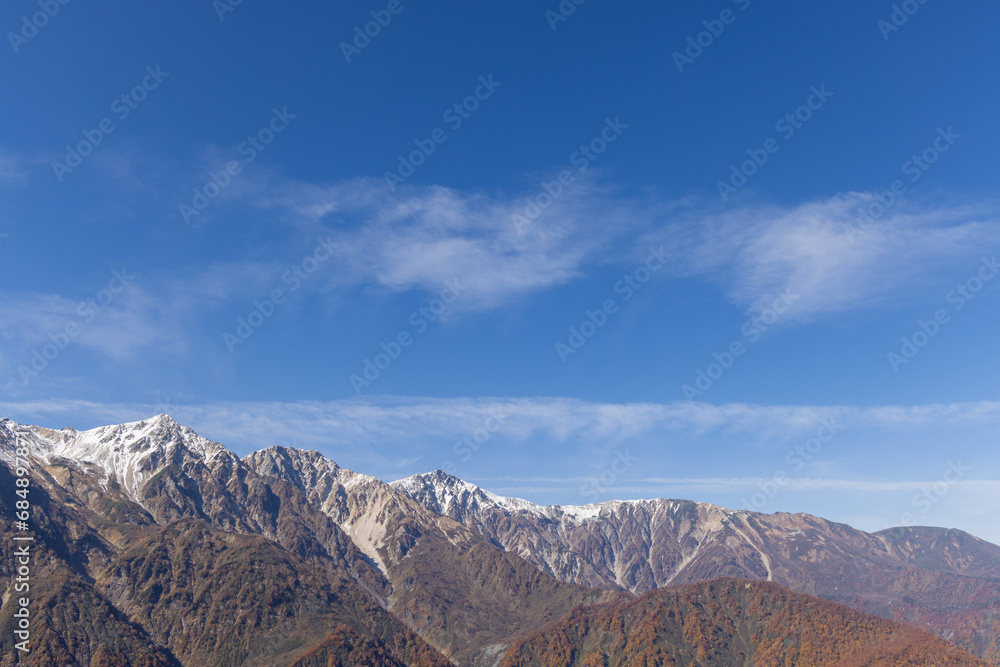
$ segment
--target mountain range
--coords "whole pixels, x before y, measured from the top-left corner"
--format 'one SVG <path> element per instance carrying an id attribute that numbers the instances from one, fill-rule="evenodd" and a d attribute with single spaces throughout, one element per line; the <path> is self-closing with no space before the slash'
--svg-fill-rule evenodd
<path id="1" fill-rule="evenodd" d="M 345 469 L 316 452 L 274 446 L 242 458 L 161 414 L 148 420 L 84 431 L 42 428 L 0 419 L 0 530 L 0 575 L 7 581 L 0 616 L 0 667 L 11 665 L 675 665 L 928 665 L 1000 665 L 1000 548 L 955 529 L 908 527 L 870 533 L 805 514 L 759 514 L 684 500 L 615 501 L 581 506 L 545 506 L 497 495 L 439 471 L 391 482 Z M 32 535 L 31 653 L 15 648 L 14 535 Z M 17 445 L 28 451 L 31 515 L 29 533 L 15 526 Z"/>

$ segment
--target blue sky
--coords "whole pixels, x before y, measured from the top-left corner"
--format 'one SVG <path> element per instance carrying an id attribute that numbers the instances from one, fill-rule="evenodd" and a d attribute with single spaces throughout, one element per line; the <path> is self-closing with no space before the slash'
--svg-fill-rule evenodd
<path id="1" fill-rule="evenodd" d="M 804 511 L 874 530 L 900 522 L 954 526 L 1000 542 L 994 518 L 1000 495 L 996 253 L 1000 247 L 995 157 L 999 152 L 996 25 L 1000 8 L 984 3 L 767 3 L 751 0 L 621 6 L 594 0 L 579 5 L 519 2 L 447 6 L 408 0 L 353 4 L 220 2 L 53 4 L 34 1 L 4 7 L 0 75 L 9 102 L 0 107 L 0 409 L 22 422 L 85 428 L 166 412 L 242 454 L 276 442 L 318 449 L 345 466 L 390 479 L 443 467 L 498 493 L 567 504 L 626 497 L 681 497 L 764 511 Z"/>

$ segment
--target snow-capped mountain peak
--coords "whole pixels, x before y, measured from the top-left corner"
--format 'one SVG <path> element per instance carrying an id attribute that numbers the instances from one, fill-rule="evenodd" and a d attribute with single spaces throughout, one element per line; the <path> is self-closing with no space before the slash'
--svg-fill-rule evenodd
<path id="1" fill-rule="evenodd" d="M 27 444 L 31 454 L 49 464 L 62 460 L 95 466 L 105 472 L 100 484 L 105 487 L 115 480 L 132 499 L 139 500 L 139 491 L 143 483 L 184 451 L 190 456 L 208 463 L 220 455 L 230 453 L 223 446 L 200 436 L 190 428 L 179 424 L 165 413 L 148 419 L 117 425 L 105 426 L 83 431 L 67 428 L 57 430 L 19 424 L 10 420 L 0 420 L 0 439 L 5 443 L 0 449 L 8 461 L 18 439 Z"/>
<path id="2" fill-rule="evenodd" d="M 440 513 L 447 515 L 453 515 L 455 511 L 473 511 L 493 507 L 498 507 L 512 511 L 522 510 L 540 514 L 545 513 L 541 506 L 521 499 L 504 497 L 484 490 L 477 486 L 440 470 L 428 473 L 415 475 L 389 483 L 395 488 Z"/>
<path id="3" fill-rule="evenodd" d="M 484 510 L 500 509 L 512 514 L 527 513 L 559 522 L 565 520 L 575 524 L 599 516 L 604 504 L 591 504 L 580 506 L 540 505 L 520 498 L 497 495 L 442 471 L 437 470 L 429 473 L 415 475 L 390 483 L 394 487 L 439 513 L 458 519 L 468 513 L 478 513 Z"/>
<path id="4" fill-rule="evenodd" d="M 714 505 L 663 499 L 615 500 L 579 505 L 540 505 L 520 498 L 497 495 L 440 470 L 415 475 L 389 483 L 394 487 L 433 510 L 462 522 L 472 517 L 493 511 L 500 510 L 512 515 L 528 514 L 564 525 L 580 525 L 593 519 L 637 512 L 650 512 L 690 505 L 699 507 L 707 513 L 720 518 L 738 513 Z"/>

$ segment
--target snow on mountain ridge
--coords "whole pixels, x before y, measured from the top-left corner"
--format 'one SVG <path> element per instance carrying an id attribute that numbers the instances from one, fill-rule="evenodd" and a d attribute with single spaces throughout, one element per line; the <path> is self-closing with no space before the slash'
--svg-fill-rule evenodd
<path id="1" fill-rule="evenodd" d="M 660 500 L 617 500 L 581 505 L 551 505 L 543 506 L 523 499 L 495 494 L 440 470 L 414 475 L 389 483 L 411 497 L 427 504 L 432 500 L 437 512 L 454 517 L 453 506 L 457 504 L 457 508 L 476 512 L 483 508 L 496 507 L 513 514 L 525 512 L 559 522 L 566 520 L 578 525 L 587 520 L 599 517 L 604 510 L 615 511 L 624 506 L 635 506 L 646 503 L 673 502 Z"/>
<path id="2" fill-rule="evenodd" d="M 376 477 L 344 468 L 318 451 L 292 448 L 281 445 L 273 445 L 244 456 L 243 461 L 251 461 L 258 466 L 260 460 L 270 458 L 272 464 L 265 469 L 272 475 L 276 470 L 280 470 L 285 474 L 300 476 L 300 473 L 295 470 L 288 452 L 297 452 L 301 457 L 309 462 L 316 476 L 328 475 L 334 480 L 346 488 L 351 488 L 355 486 L 380 480 Z"/>
<path id="3" fill-rule="evenodd" d="M 182 446 L 197 458 L 209 463 L 220 455 L 230 454 L 226 448 L 199 435 L 190 428 L 179 424 L 164 413 L 150 419 L 80 431 L 68 427 L 58 430 L 20 424 L 7 419 L 0 420 L 0 437 L 4 442 L 4 460 L 9 462 L 17 437 L 28 442 L 31 454 L 52 465 L 57 459 L 65 459 L 82 464 L 92 464 L 104 471 L 105 476 L 100 483 L 103 489 L 114 479 L 132 499 L 139 501 L 139 490 L 144 483 L 170 461 L 170 457 Z"/>
<path id="4" fill-rule="evenodd" d="M 484 507 L 498 506 L 512 512 L 524 511 L 543 516 L 547 515 L 545 508 L 525 500 L 500 496 L 484 490 L 477 486 L 438 470 L 424 475 L 415 475 L 389 483 L 390 485 L 411 497 L 425 503 L 440 513 L 448 515 L 453 506 L 475 510 Z"/>
<path id="5" fill-rule="evenodd" d="M 57 459 L 66 459 L 82 464 L 92 464 L 105 472 L 100 485 L 105 489 L 114 478 L 134 500 L 139 500 L 139 491 L 144 483 L 166 465 L 180 446 L 208 465 L 223 453 L 235 459 L 235 455 L 222 445 L 204 438 L 188 427 L 177 423 L 165 413 L 145 420 L 78 431 L 71 428 L 55 429 L 24 425 L 0 417 L 0 460 L 14 464 L 14 431 L 28 440 L 33 454 L 51 464 Z M 439 470 L 390 482 L 391 486 L 446 517 L 496 508 L 511 514 L 526 513 L 556 522 L 578 525 L 607 513 L 614 513 L 647 503 L 662 504 L 664 500 L 617 500 L 581 505 L 540 505 L 523 499 L 498 495 L 459 478 Z M 327 475 L 336 484 L 349 488 L 372 483 L 376 478 L 343 468 L 318 452 L 303 452 L 312 469 L 313 482 Z M 285 460 L 282 447 L 270 447 L 260 452 L 275 456 L 275 464 L 287 474 L 293 471 L 278 462 Z"/>

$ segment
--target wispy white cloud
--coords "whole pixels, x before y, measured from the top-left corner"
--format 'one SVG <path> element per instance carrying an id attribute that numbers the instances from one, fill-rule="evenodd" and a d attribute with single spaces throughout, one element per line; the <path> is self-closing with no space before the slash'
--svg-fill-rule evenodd
<path id="1" fill-rule="evenodd" d="M 789 206 L 756 203 L 731 210 L 691 198 L 665 202 L 649 191 L 634 198 L 602 185 L 596 176 L 579 180 L 539 215 L 532 225 L 518 231 L 510 216 L 525 210 L 525 196 L 456 190 L 438 187 L 405 187 L 392 196 L 381 181 L 361 179 L 327 186 L 287 183 L 275 188 L 276 195 L 259 199 L 262 205 L 292 212 L 301 220 L 333 226 L 345 261 L 338 278 L 345 283 L 374 283 L 389 290 L 438 289 L 445 279 L 460 277 L 471 283 L 474 296 L 462 308 L 491 308 L 544 289 L 566 284 L 603 263 L 627 263 L 651 245 L 665 245 L 674 256 L 674 267 L 681 277 L 700 277 L 719 284 L 733 303 L 748 310 L 762 309 L 787 289 L 799 297 L 787 321 L 942 296 L 951 277 L 974 269 L 982 253 L 1000 247 L 1000 214 L 990 202 L 933 203 L 903 199 L 863 230 L 855 227 L 859 210 L 874 202 L 874 194 L 854 192 Z"/>
<path id="2" fill-rule="evenodd" d="M 895 481 L 821 478 L 790 478 L 782 483 L 782 491 L 809 491 L 832 490 L 871 492 L 919 491 L 927 489 L 932 483 L 925 480 Z M 651 489 L 660 485 L 674 487 L 716 488 L 735 492 L 750 489 L 758 490 L 761 484 L 773 483 L 773 478 L 748 478 L 647 478 L 638 480 L 641 484 L 658 485 L 656 486 L 630 486 L 629 489 Z M 976 490 L 1000 491 L 1000 480 L 958 480 L 948 485 Z"/>
<path id="3" fill-rule="evenodd" d="M 96 295 L 82 299 L 70 299 L 59 295 L 32 293 L 9 294 L 0 299 L 0 330 L 10 357 L 17 351 L 55 344 L 64 347 L 56 338 L 66 342 L 95 349 L 114 359 L 130 358 L 139 347 L 154 343 L 161 344 L 170 342 L 167 331 L 158 326 L 151 312 L 157 304 L 139 289 L 126 287 L 121 293 L 113 295 L 113 299 L 99 303 Z M 78 332 L 71 338 L 65 333 L 68 325 Z"/>
<path id="4" fill-rule="evenodd" d="M 906 438 L 934 428 L 953 433 L 968 427 L 989 433 L 1000 421 L 1000 401 L 908 406 L 776 406 L 741 404 L 653 403 L 609 404 L 562 398 L 506 399 L 374 398 L 337 401 L 261 402 L 223 402 L 204 404 L 109 404 L 78 400 L 0 401 L 0 415 L 53 428 L 86 428 L 138 420 L 163 412 L 241 454 L 276 444 L 318 450 L 353 469 L 391 479 L 439 466 L 442 451 L 450 451 L 451 443 L 481 427 L 489 415 L 501 415 L 505 422 L 494 437 L 507 443 L 544 442 L 549 450 L 565 452 L 551 462 L 533 457 L 534 465 L 481 466 L 464 477 L 492 492 L 544 502 L 575 504 L 590 502 L 580 491 L 580 484 L 593 484 L 601 471 L 591 473 L 586 464 L 592 457 L 578 455 L 568 462 L 565 451 L 577 452 L 582 445 L 600 449 L 605 442 L 647 435 L 653 443 L 677 433 L 720 435 L 745 442 L 745 436 L 780 431 L 791 439 L 815 431 L 818 418 L 838 419 L 850 430 L 866 431 L 861 448 L 877 444 L 889 433 Z M 813 477 L 790 474 L 781 488 L 783 510 L 800 511 L 808 498 L 812 512 L 875 530 L 895 522 L 903 511 L 912 511 L 911 498 L 942 477 L 936 467 L 873 465 L 863 456 L 853 465 L 812 467 Z M 759 471 L 761 458 L 752 452 L 731 451 L 730 458 L 737 460 L 736 476 L 712 476 L 722 461 L 688 461 L 683 469 L 670 462 L 643 460 L 643 466 L 625 473 L 601 498 L 694 498 L 736 508 L 741 495 L 757 491 L 772 478 L 739 475 L 740 469 Z M 957 526 L 988 538 L 995 535 L 993 515 L 982 508 L 995 507 L 1000 488 L 995 469 L 978 466 L 963 479 L 950 483 L 947 502 L 965 509 L 934 517 L 934 523 Z M 841 505 L 845 496 L 861 507 L 871 493 L 869 505 L 882 509 L 875 519 L 845 517 Z M 784 462 L 784 449 L 777 458 L 765 457 L 763 473 Z M 936 459 L 960 455 L 950 446 L 935 454 Z M 700 476 L 670 475 L 674 469 L 708 473 Z M 960 458 L 965 465 L 974 464 L 963 453 Z M 560 443 L 568 443 L 572 450 L 558 450 Z M 971 444 L 975 451 L 986 452 L 981 444 Z"/>
<path id="5" fill-rule="evenodd" d="M 81 401 L 33 401 L 0 403 L 0 410 L 15 419 L 36 419 L 46 426 L 53 419 L 77 418 L 93 425 L 142 419 L 164 411 L 207 436 L 234 447 L 254 449 L 292 440 L 302 447 L 356 446 L 397 449 L 428 438 L 449 442 L 482 426 L 491 415 L 502 421 L 502 438 L 520 442 L 539 436 L 551 442 L 594 443 L 620 442 L 634 437 L 668 431 L 768 434 L 779 430 L 787 439 L 814 433 L 824 419 L 852 428 L 911 430 L 934 426 L 989 425 L 1000 422 L 1000 401 L 912 406 L 774 406 L 732 403 L 719 405 L 693 402 L 611 404 L 567 398 L 453 399 L 381 397 L 332 401 L 267 402 L 222 402 L 196 405 L 104 404 Z"/>
<path id="6" fill-rule="evenodd" d="M 449 188 L 405 186 L 392 195 L 381 180 L 359 179 L 327 186 L 290 183 L 282 187 L 263 205 L 294 212 L 301 218 L 332 229 L 340 249 L 337 282 L 371 284 L 393 291 L 416 289 L 438 291 L 446 280 L 458 279 L 469 287 L 455 310 L 479 310 L 495 307 L 540 290 L 562 285 L 585 274 L 592 266 L 614 259 L 611 243 L 647 228 L 662 207 L 647 200 L 635 201 L 596 184 L 595 177 L 580 177 L 530 218 L 525 217 L 529 197 L 535 198 L 542 189 L 516 194 L 465 192 Z M 626 242 L 618 258 L 622 262 L 628 253 Z M 521 214 L 524 224 L 514 223 L 515 214 Z"/>
<path id="7" fill-rule="evenodd" d="M 574 281 L 605 264 L 630 264 L 651 245 L 665 245 L 681 278 L 695 277 L 717 282 L 732 302 L 751 311 L 763 307 L 787 289 L 799 297 L 782 322 L 921 299 L 939 301 L 952 284 L 951 277 L 967 275 L 978 266 L 979 256 L 1000 245 L 1000 227 L 993 209 L 986 205 L 934 206 L 900 203 L 854 241 L 845 230 L 872 195 L 851 193 L 795 206 L 750 205 L 730 211 L 690 199 L 665 202 L 648 192 L 632 197 L 600 184 L 599 175 L 578 178 L 527 226 L 519 228 L 512 219 L 538 190 L 519 193 L 469 192 L 440 187 L 405 186 L 390 194 L 381 180 L 359 179 L 327 185 L 298 183 L 264 171 L 239 182 L 261 184 L 261 189 L 232 186 L 227 197 L 264 209 L 299 226 L 295 239 L 240 260 L 201 266 L 160 267 L 133 286 L 83 331 L 77 342 L 117 360 L 131 358 L 140 350 L 181 351 L 205 331 L 198 323 L 231 300 L 261 298 L 277 284 L 282 271 L 302 259 L 317 235 L 331 239 L 336 251 L 302 290 L 338 304 L 349 289 L 395 292 L 421 290 L 436 294 L 451 279 L 467 287 L 445 316 L 509 305 Z M 81 295 L 8 292 L 0 294 L 0 349 L 7 363 L 32 349 L 76 313 Z M 660 408 L 630 406 L 600 411 L 586 420 L 599 432 L 602 419 L 617 423 L 617 416 L 631 410 L 631 424 L 639 430 L 647 418 L 667 419 Z M 0 153 L 0 178 L 3 174 L 5 154 Z"/>
<path id="8" fill-rule="evenodd" d="M 651 242 L 664 243 L 672 249 L 685 274 L 704 277 L 722 285 L 733 302 L 750 310 L 762 309 L 787 289 L 799 297 L 788 320 L 851 310 L 868 309 L 890 303 L 930 297 L 940 298 L 949 287 L 948 277 L 975 269 L 983 252 L 992 255 L 1000 245 L 1000 217 L 995 205 L 900 203 L 864 230 L 856 228 L 858 210 L 875 200 L 871 193 L 849 193 L 793 206 L 751 205 L 731 210 L 691 210 L 680 220 L 649 236 Z"/>
<path id="9" fill-rule="evenodd" d="M 74 342 L 116 360 L 129 359 L 142 350 L 181 352 L 201 333 L 200 319 L 213 315 L 228 300 L 261 298 L 280 283 L 280 275 L 312 252 L 319 237 L 325 247 L 335 247 L 334 257 L 322 263 L 316 278 L 304 283 L 302 293 L 324 292 L 336 300 L 343 294 L 330 288 L 439 293 L 447 281 L 456 281 L 466 289 L 444 316 L 497 307 L 534 293 L 573 281 L 601 262 L 614 261 L 610 243 L 623 238 L 619 256 L 627 256 L 630 244 L 625 237 L 649 225 L 652 206 L 629 201 L 595 184 L 594 178 L 579 178 L 527 227 L 517 228 L 511 217 L 525 208 L 526 198 L 437 187 L 404 187 L 391 196 L 382 181 L 361 179 L 324 187 L 292 182 L 266 170 L 240 176 L 225 192 L 228 202 L 269 209 L 299 229 L 283 242 L 264 249 L 251 249 L 247 258 L 201 266 L 158 266 L 146 271 L 86 326 Z M 75 319 L 84 299 L 95 298 L 102 284 L 91 292 L 48 293 L 0 291 L 0 350 L 8 363 L 23 356 Z M 150 169 L 134 151 L 108 153 L 101 164 L 108 176 L 135 196 L 143 194 L 137 169 Z M 0 152 L 0 179 L 4 173 L 6 155 Z"/>
<path id="10" fill-rule="evenodd" d="M 619 498 L 651 498 L 696 490 L 705 493 L 743 493 L 749 491 L 759 491 L 762 485 L 773 484 L 773 478 L 753 477 L 738 478 L 648 478 L 636 480 L 627 484 L 619 484 L 610 489 Z M 928 490 L 935 482 L 926 480 L 906 480 L 902 481 L 819 478 L 789 478 L 782 483 L 780 492 L 849 491 L 863 493 L 882 493 L 917 492 Z M 493 492 L 506 494 L 527 493 L 534 494 L 560 491 L 581 482 L 593 482 L 595 478 L 583 476 L 563 479 L 544 477 L 499 477 L 493 478 L 471 477 L 467 479 Z M 981 493 L 1000 493 L 1000 480 L 969 479 L 950 482 L 949 489 Z M 507 486 L 512 482 L 525 485 Z"/>
<path id="11" fill-rule="evenodd" d="M 211 309 L 234 297 L 252 298 L 261 295 L 276 279 L 275 274 L 281 268 L 251 261 L 216 264 L 183 274 L 158 271 L 147 273 L 133 265 L 116 268 L 94 285 L 91 291 L 78 291 L 73 297 L 48 293 L 0 291 L 0 349 L 6 373 L 16 375 L 13 369 L 20 365 L 30 367 L 32 356 L 46 345 L 78 346 L 98 352 L 115 361 L 131 360 L 142 351 L 154 351 L 158 355 L 183 353 L 191 341 L 190 331 L 197 330 L 199 320 Z"/>

